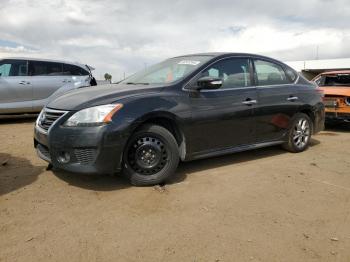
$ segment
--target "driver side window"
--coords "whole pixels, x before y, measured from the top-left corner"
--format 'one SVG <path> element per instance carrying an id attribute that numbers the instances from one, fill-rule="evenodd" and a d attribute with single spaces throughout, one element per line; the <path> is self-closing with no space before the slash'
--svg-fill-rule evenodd
<path id="1" fill-rule="evenodd" d="M 212 65 L 208 68 L 202 72 L 201 77 L 208 76 L 213 77 L 220 78 L 223 80 L 222 89 L 229 88 L 233 88 L 246 87 L 251 86 L 251 80 L 249 66 L 249 58 L 228 58 L 230 59 L 225 59 L 218 62 Z"/>

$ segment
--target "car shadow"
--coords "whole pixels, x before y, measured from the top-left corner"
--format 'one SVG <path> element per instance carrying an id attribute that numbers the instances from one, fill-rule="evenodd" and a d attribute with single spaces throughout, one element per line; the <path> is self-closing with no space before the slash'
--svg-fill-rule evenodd
<path id="1" fill-rule="evenodd" d="M 168 185 L 180 183 L 186 179 L 188 175 L 194 172 L 198 172 L 204 170 L 208 170 L 238 163 L 253 161 L 257 159 L 272 157 L 281 154 L 287 154 L 287 152 L 278 146 L 269 147 L 222 156 L 188 162 L 181 162 L 173 178 L 166 183 Z M 56 169 L 51 170 L 55 176 L 69 184 L 69 185 L 95 191 L 109 191 L 125 189 L 132 186 L 126 179 L 119 174 L 115 175 L 91 175 L 72 173 Z M 316 146 L 321 143 L 316 139 L 313 138 L 310 143 L 310 147 Z"/>
<path id="2" fill-rule="evenodd" d="M 180 183 L 186 179 L 188 175 L 194 172 L 199 172 L 204 170 L 208 170 L 218 168 L 225 166 L 239 163 L 243 163 L 260 159 L 272 157 L 282 154 L 286 154 L 290 153 L 286 151 L 279 146 L 272 146 L 274 147 L 269 147 L 236 153 L 205 159 L 198 160 L 187 162 L 182 162 L 179 166 L 175 176 L 166 184 L 175 184 Z M 316 146 L 320 144 L 320 141 L 314 138 L 310 142 L 310 147 Z"/>
<path id="3" fill-rule="evenodd" d="M 119 190 L 127 188 L 131 186 L 127 180 L 120 175 L 90 175 L 73 173 L 60 170 L 56 169 L 51 170 L 55 176 L 69 184 L 69 185 L 95 191 L 106 191 Z"/>
<path id="4" fill-rule="evenodd" d="M 24 187 L 32 183 L 37 180 L 38 176 L 45 170 L 45 166 L 33 166 L 29 160 L 25 158 L 17 157 L 4 153 L 0 153 L 0 196 L 6 194 Z"/>
<path id="5" fill-rule="evenodd" d="M 350 123 L 349 123 L 343 122 L 345 123 L 333 124 L 326 124 L 325 129 L 325 131 L 340 132 L 349 132 L 350 130 Z"/>
<path id="6" fill-rule="evenodd" d="M 36 119 L 38 115 L 36 114 L 32 114 L 28 115 L 0 115 L 0 125 L 3 124 L 13 124 L 30 123 L 35 122 Z"/>

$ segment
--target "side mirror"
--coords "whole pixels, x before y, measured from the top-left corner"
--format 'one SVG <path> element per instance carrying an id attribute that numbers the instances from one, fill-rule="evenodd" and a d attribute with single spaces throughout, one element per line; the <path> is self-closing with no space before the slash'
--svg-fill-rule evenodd
<path id="1" fill-rule="evenodd" d="M 219 78 L 206 76 L 207 77 L 201 77 L 201 78 L 197 80 L 197 90 L 206 89 L 217 89 L 221 87 L 223 83 L 222 79 Z"/>

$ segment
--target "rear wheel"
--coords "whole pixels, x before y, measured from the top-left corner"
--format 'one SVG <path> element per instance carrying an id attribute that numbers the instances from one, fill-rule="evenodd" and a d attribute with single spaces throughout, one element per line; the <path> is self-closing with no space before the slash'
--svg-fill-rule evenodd
<path id="1" fill-rule="evenodd" d="M 298 113 L 295 117 L 292 123 L 292 125 L 289 131 L 288 132 L 288 141 L 283 144 L 283 148 L 289 151 L 294 153 L 301 152 L 307 149 L 309 145 L 311 139 L 312 127 L 312 123 L 310 119 L 307 115 L 302 113 Z"/>
<path id="2" fill-rule="evenodd" d="M 178 145 L 175 138 L 168 130 L 163 127 L 155 125 L 146 125 L 134 133 L 127 144 L 124 154 L 124 162 L 123 173 L 130 180 L 131 184 L 138 186 L 143 186 L 159 184 L 165 182 L 175 171 L 179 162 L 179 154 Z"/>

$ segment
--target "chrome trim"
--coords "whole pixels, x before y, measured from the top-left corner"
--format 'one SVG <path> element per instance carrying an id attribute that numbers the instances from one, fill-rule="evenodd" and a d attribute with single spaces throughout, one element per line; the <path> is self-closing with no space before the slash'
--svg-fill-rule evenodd
<path id="1" fill-rule="evenodd" d="M 48 133 L 49 132 L 43 129 L 38 125 L 35 126 L 35 127 L 37 131 L 43 134 L 47 135 Z"/>
<path id="2" fill-rule="evenodd" d="M 261 85 L 255 87 L 259 88 L 275 88 L 277 87 L 294 85 L 298 82 L 295 82 L 291 83 L 284 84 L 272 85 Z M 299 78 L 298 76 L 297 81 Z"/>
<path id="3" fill-rule="evenodd" d="M 242 104 L 249 105 L 257 104 L 257 100 L 246 100 L 248 101 L 243 101 Z"/>
<path id="4" fill-rule="evenodd" d="M 44 108 L 40 113 L 36 121 L 36 123 L 35 127 L 39 132 L 47 135 L 56 122 L 67 114 L 70 111 L 58 110 L 48 108 Z M 44 112 L 55 113 L 64 113 L 56 119 L 51 125 L 47 131 L 40 127 L 39 122 L 41 117 Z"/>
<path id="5" fill-rule="evenodd" d="M 299 99 L 297 96 L 291 96 L 293 97 L 289 97 L 285 100 L 289 101 L 292 101 L 293 102 Z"/>
<path id="6" fill-rule="evenodd" d="M 252 89 L 256 89 L 256 87 L 254 86 L 251 86 L 247 87 L 243 87 L 231 88 L 227 88 L 211 89 L 207 90 L 209 89 L 201 89 L 200 91 L 201 93 L 210 92 L 223 91 L 227 91 L 232 90 L 230 91 L 237 90 Z M 194 92 L 193 91 L 193 90 L 186 89 L 186 91 Z"/>

